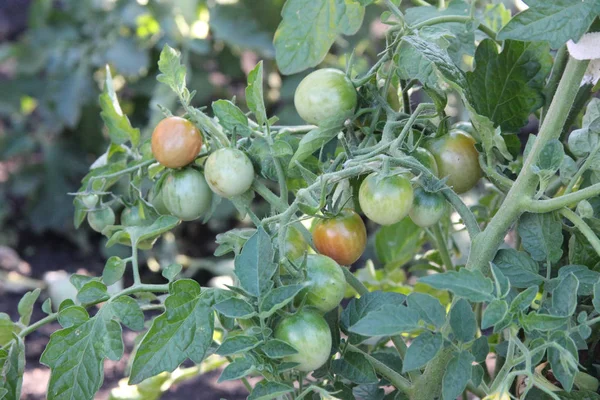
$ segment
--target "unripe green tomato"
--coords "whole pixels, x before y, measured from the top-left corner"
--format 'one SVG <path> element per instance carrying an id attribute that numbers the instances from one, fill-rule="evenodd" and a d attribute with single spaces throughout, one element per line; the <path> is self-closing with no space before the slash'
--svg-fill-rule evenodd
<path id="1" fill-rule="evenodd" d="M 304 256 L 308 250 L 308 244 L 299 229 L 292 225 L 287 229 L 284 253 L 287 258 L 293 261 L 298 259 Z"/>
<path id="2" fill-rule="evenodd" d="M 283 361 L 298 363 L 295 369 L 306 372 L 312 371 L 317 369 L 326 363 L 330 356 L 332 344 L 331 331 L 326 321 L 316 310 L 306 309 L 302 309 L 292 316 L 286 317 L 279 323 L 275 330 L 274 337 L 287 343 L 298 351 L 298 353 L 283 358 Z"/>
<path id="3" fill-rule="evenodd" d="M 437 223 L 442 217 L 446 211 L 446 201 L 443 195 L 439 192 L 435 193 L 428 192 L 421 188 L 414 189 L 414 196 L 413 205 L 409 213 L 410 218 L 415 224 L 421 227 L 428 227 Z"/>
<path id="4" fill-rule="evenodd" d="M 115 224 L 115 216 L 114 212 L 109 206 L 98 210 L 90 211 L 87 215 L 87 219 L 89 224 L 92 229 L 98 232 L 102 232 L 106 227 Z"/>
<path id="5" fill-rule="evenodd" d="M 166 207 L 170 214 L 186 221 L 197 219 L 210 209 L 212 198 L 212 193 L 202 173 L 192 168 L 188 168 L 180 171 L 172 171 L 165 181 L 162 190 L 162 196 Z"/>
<path id="6" fill-rule="evenodd" d="M 205 176 L 208 184 L 213 191 L 222 197 L 229 198 L 243 194 L 250 189 L 254 179 L 254 169 L 250 160 L 246 154 L 238 149 L 230 148 L 221 148 L 210 155 L 206 161 L 204 168 Z"/>
<path id="7" fill-rule="evenodd" d="M 426 147 L 433 155 L 437 164 L 440 178 L 448 177 L 447 181 L 447 185 L 453 188 L 456 193 L 461 194 L 473 188 L 482 176 L 482 172 L 479 163 L 478 157 L 479 155 L 475 147 L 475 140 L 464 131 L 456 130 L 451 130 L 448 134 L 427 142 Z"/>
<path id="8" fill-rule="evenodd" d="M 426 149 L 421 147 L 417 147 L 414 152 L 409 154 L 418 160 L 422 164 L 426 167 L 436 176 L 438 176 L 438 169 L 436 161 L 432 153 Z"/>
<path id="9" fill-rule="evenodd" d="M 378 173 L 373 173 L 363 181 L 359 190 L 359 200 L 361 208 L 365 215 L 373 221 L 381 225 L 391 225 L 400 221 L 406 216 L 412 207 L 413 197 L 413 190 L 410 182 L 407 178 L 398 175 L 381 178 Z"/>
<path id="10" fill-rule="evenodd" d="M 81 200 L 84 206 L 88 209 L 92 209 L 95 207 L 99 200 L 99 196 L 95 194 L 87 194 L 89 195 L 84 195 L 80 197 Z"/>
<path id="11" fill-rule="evenodd" d="M 149 215 L 141 216 L 139 209 L 139 205 L 135 205 L 125 208 L 121 213 L 120 219 L 121 225 L 134 226 L 145 226 L 149 225 L 153 222 Z"/>
<path id="12" fill-rule="evenodd" d="M 352 116 L 357 104 L 357 95 L 356 90 L 348 77 L 340 70 L 329 68 L 313 71 L 300 82 L 295 92 L 294 103 L 297 111 L 301 118 L 307 122 L 313 124 L 318 125 L 328 122 L 335 121 L 340 122 Z"/>
<path id="13" fill-rule="evenodd" d="M 346 288 L 346 280 L 341 266 L 332 259 L 322 255 L 312 254 L 307 256 L 306 269 L 306 278 L 309 286 L 298 294 L 297 300 L 306 299 L 306 304 L 311 306 L 324 313 L 328 312 L 339 306 L 340 302 L 343 300 Z"/>

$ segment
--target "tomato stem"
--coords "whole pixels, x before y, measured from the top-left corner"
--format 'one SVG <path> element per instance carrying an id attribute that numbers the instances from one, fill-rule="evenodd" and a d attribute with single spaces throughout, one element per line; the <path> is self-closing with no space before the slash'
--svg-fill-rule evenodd
<path id="1" fill-rule="evenodd" d="M 439 252 L 446 271 L 450 271 L 455 270 L 447 247 L 447 243 L 443 235 L 442 231 L 440 227 L 440 222 L 434 224 L 432 228 Z"/>

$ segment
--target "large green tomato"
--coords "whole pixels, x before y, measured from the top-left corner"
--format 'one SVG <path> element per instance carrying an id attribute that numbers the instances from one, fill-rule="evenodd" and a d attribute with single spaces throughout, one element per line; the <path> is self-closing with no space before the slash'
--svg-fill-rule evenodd
<path id="1" fill-rule="evenodd" d="M 331 258 L 341 265 L 351 265 L 360 258 L 366 248 L 367 238 L 366 228 L 361 218 L 357 213 L 350 209 L 345 209 L 333 218 L 321 219 L 316 223 L 313 229 L 313 242 L 318 252 Z"/>
<path id="2" fill-rule="evenodd" d="M 361 185 L 359 191 L 359 200 L 361 208 L 365 215 L 373 221 L 381 225 L 391 225 L 400 221 L 406 216 L 412 207 L 413 199 L 413 190 L 410 182 L 407 178 L 398 175 L 394 176 L 381 177 L 378 173 L 373 173 L 366 178 Z"/>
<path id="3" fill-rule="evenodd" d="M 98 232 L 102 232 L 106 227 L 115 224 L 115 213 L 109 206 L 98 210 L 90 211 L 87 215 L 87 219 L 89 224 L 92 229 Z"/>
<path id="4" fill-rule="evenodd" d="M 443 195 L 439 192 L 435 193 L 428 192 L 421 188 L 417 188 L 414 192 L 414 197 L 412 209 L 410 210 L 409 215 L 413 222 L 420 227 L 428 227 L 433 225 L 439 221 L 446 211 L 446 201 Z"/>
<path id="5" fill-rule="evenodd" d="M 339 306 L 340 302 L 343 300 L 346 288 L 346 282 L 344 274 L 341 267 L 331 258 L 321 255 L 312 254 L 307 256 L 306 269 L 306 274 L 307 282 L 309 286 L 297 296 L 300 301 L 305 295 L 306 304 L 312 306 L 324 313 L 328 312 Z"/>
<path id="6" fill-rule="evenodd" d="M 166 178 L 162 190 L 162 196 L 165 206 L 171 214 L 185 221 L 197 219 L 210 209 L 212 198 L 212 193 L 202 173 L 192 168 L 189 168 L 184 170 L 174 171 Z"/>
<path id="7" fill-rule="evenodd" d="M 296 349 L 298 353 L 284 358 L 283 361 L 298 363 L 296 367 L 297 370 L 306 372 L 315 370 L 324 365 L 330 356 L 332 344 L 331 331 L 326 321 L 316 310 L 306 309 L 302 309 L 292 316 L 286 317 L 279 323 L 275 330 L 274 338 L 284 341 Z"/>
<path id="8" fill-rule="evenodd" d="M 222 197 L 229 198 L 243 194 L 251 187 L 254 179 L 254 169 L 250 160 L 247 155 L 238 149 L 230 148 L 221 148 L 210 155 L 206 161 L 204 168 L 205 176 L 208 184 L 213 191 Z"/>
<path id="9" fill-rule="evenodd" d="M 482 176 L 482 172 L 478 160 L 478 153 L 475 147 L 475 141 L 470 135 L 463 131 L 459 130 L 451 130 L 448 134 L 427 142 L 425 146 L 434 155 L 439 172 L 438 175 L 441 178 L 448 177 L 447 184 L 457 193 L 463 193 L 473 188 Z"/>
<path id="10" fill-rule="evenodd" d="M 320 125 L 326 122 L 340 122 L 352 116 L 357 104 L 357 92 L 349 78 L 341 71 L 336 69 L 324 68 L 313 72 L 306 76 L 300 83 L 295 91 L 294 102 L 297 112 L 306 122 L 317 125 Z"/>

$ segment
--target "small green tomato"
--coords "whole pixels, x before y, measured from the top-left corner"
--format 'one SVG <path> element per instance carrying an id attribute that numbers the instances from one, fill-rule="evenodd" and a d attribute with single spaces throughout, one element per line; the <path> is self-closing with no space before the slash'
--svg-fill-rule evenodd
<path id="1" fill-rule="evenodd" d="M 410 210 L 409 215 L 413 222 L 420 227 L 428 227 L 437 223 L 443 216 L 446 210 L 446 201 L 443 195 L 439 192 L 435 193 L 428 192 L 421 188 L 417 188 L 414 192 L 414 197 L 412 209 Z"/>
<path id="2" fill-rule="evenodd" d="M 210 155 L 206 161 L 204 168 L 206 180 L 212 191 L 216 193 L 222 197 L 229 198 L 243 194 L 250 189 L 254 179 L 254 168 L 248 156 L 240 150 L 232 148 L 221 148 Z"/>
<path id="3" fill-rule="evenodd" d="M 185 221 L 197 219 L 210 209 L 212 198 L 212 193 L 202 173 L 192 168 L 181 170 L 173 171 L 165 180 L 162 190 L 162 197 L 165 205 L 171 214 Z"/>

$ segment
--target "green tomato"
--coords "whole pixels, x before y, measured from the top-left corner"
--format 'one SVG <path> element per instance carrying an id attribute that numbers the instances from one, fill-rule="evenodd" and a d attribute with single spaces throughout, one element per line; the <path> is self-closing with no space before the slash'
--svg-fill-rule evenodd
<path id="1" fill-rule="evenodd" d="M 106 227 L 115 224 L 115 213 L 109 206 L 98 210 L 90 211 L 87 215 L 87 219 L 89 224 L 92 229 L 98 232 L 102 232 Z"/>
<path id="2" fill-rule="evenodd" d="M 461 130 L 465 132 L 475 138 L 477 137 L 477 132 L 472 123 L 468 121 L 460 121 L 452 125 L 452 130 Z"/>
<path id="3" fill-rule="evenodd" d="M 340 122 L 352 116 L 357 104 L 357 92 L 349 78 L 341 71 L 336 69 L 324 68 L 313 72 L 306 76 L 300 83 L 295 91 L 294 102 L 298 114 L 307 122 L 313 124 L 320 125 L 327 122 Z"/>
<path id="4" fill-rule="evenodd" d="M 447 177 L 447 185 L 453 188 L 456 193 L 461 194 L 473 188 L 482 176 L 482 172 L 478 160 L 479 155 L 475 147 L 475 140 L 464 131 L 456 130 L 451 130 L 448 134 L 427 142 L 426 147 L 433 155 L 437 163 L 440 178 Z"/>
<path id="5" fill-rule="evenodd" d="M 89 195 L 84 195 L 80 198 L 84 206 L 88 209 L 92 209 L 95 207 L 99 200 L 99 196 L 95 194 L 87 194 Z"/>
<path id="6" fill-rule="evenodd" d="M 438 169 L 436 161 L 432 153 L 424 148 L 418 146 L 412 154 L 409 154 L 418 160 L 422 164 L 427 168 L 436 176 L 438 176 Z"/>
<path id="7" fill-rule="evenodd" d="M 304 256 L 308 250 L 308 244 L 299 229 L 292 225 L 287 228 L 285 245 L 284 252 L 285 256 L 290 260 L 294 261 Z"/>
<path id="8" fill-rule="evenodd" d="M 409 215 L 413 222 L 420 227 L 428 227 L 437 223 L 442 217 L 446 211 L 446 201 L 443 195 L 438 192 L 434 193 L 428 192 L 421 188 L 417 188 L 414 192 L 414 197 L 412 209 L 410 210 Z"/>
<path id="9" fill-rule="evenodd" d="M 361 208 L 365 215 L 373 221 L 381 225 L 391 225 L 400 221 L 406 216 L 412 207 L 413 197 L 413 190 L 410 181 L 406 178 L 398 175 L 394 176 L 382 177 L 377 173 L 373 173 L 366 178 L 361 185 L 359 191 L 359 200 Z"/>
<path id="10" fill-rule="evenodd" d="M 210 209 L 212 198 L 212 193 L 202 173 L 192 168 L 182 170 L 173 171 L 165 180 L 162 190 L 162 195 L 164 203 L 168 211 L 173 215 L 185 221 L 197 219 Z"/>
<path id="11" fill-rule="evenodd" d="M 274 337 L 287 343 L 298 351 L 298 353 L 284 358 L 283 361 L 298 363 L 296 367 L 297 370 L 306 372 L 315 370 L 324 365 L 330 357 L 332 344 L 331 331 L 326 321 L 316 310 L 306 309 L 302 309 L 292 316 L 286 317 L 279 323 L 275 330 Z"/>
<path id="12" fill-rule="evenodd" d="M 238 149 L 230 148 L 221 148 L 210 155 L 206 161 L 204 171 L 207 182 L 212 191 L 216 193 L 222 197 L 229 198 L 243 194 L 250 189 L 254 179 L 254 169 L 250 160 L 246 154 Z"/>
<path id="13" fill-rule="evenodd" d="M 154 217 L 152 219 L 148 209 L 144 208 L 144 215 L 140 214 L 140 208 L 139 203 L 130 207 L 126 207 L 121 213 L 120 220 L 122 225 L 131 226 L 146 226 L 152 224 Z"/>
<path id="14" fill-rule="evenodd" d="M 312 254 L 307 256 L 306 269 L 306 278 L 309 286 L 298 294 L 298 301 L 305 297 L 306 303 L 324 313 L 328 312 L 339 306 L 340 302 L 343 300 L 346 288 L 346 282 L 342 267 L 329 257 L 321 255 Z"/>

